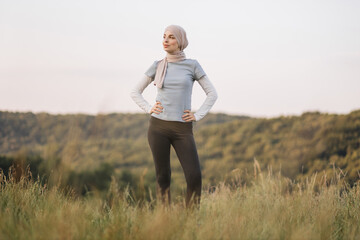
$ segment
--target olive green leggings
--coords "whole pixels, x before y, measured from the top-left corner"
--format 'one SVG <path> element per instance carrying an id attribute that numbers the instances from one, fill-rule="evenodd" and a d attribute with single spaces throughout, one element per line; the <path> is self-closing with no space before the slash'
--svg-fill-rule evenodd
<path id="1" fill-rule="evenodd" d="M 170 167 L 170 146 L 173 146 L 177 155 L 184 172 L 187 185 L 186 206 L 189 207 L 194 205 L 199 206 L 201 195 L 202 179 L 200 165 L 197 151 L 192 131 L 193 127 L 192 122 L 166 121 L 151 116 L 149 124 L 148 135 L 148 140 L 152 153 L 155 165 L 157 184 L 157 193 L 160 194 L 161 198 L 164 203 L 170 203 L 171 198 L 170 195 L 171 168 Z"/>

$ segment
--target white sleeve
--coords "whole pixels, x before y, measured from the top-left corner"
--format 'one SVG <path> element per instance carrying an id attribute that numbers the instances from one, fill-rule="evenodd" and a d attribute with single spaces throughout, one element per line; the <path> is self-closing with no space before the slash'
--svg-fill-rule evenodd
<path id="1" fill-rule="evenodd" d="M 205 75 L 198 80 L 198 82 L 206 94 L 207 96 L 204 102 L 196 113 L 194 113 L 194 114 L 196 121 L 198 121 L 202 119 L 209 111 L 212 107 L 217 99 L 218 96 L 216 91 L 214 87 L 206 75 Z"/>
<path id="2" fill-rule="evenodd" d="M 131 97 L 137 105 L 147 113 L 150 113 L 152 106 L 146 101 L 142 95 L 142 94 L 144 90 L 153 80 L 153 79 L 145 75 L 144 75 L 142 79 L 138 83 L 132 90 L 130 94 Z"/>

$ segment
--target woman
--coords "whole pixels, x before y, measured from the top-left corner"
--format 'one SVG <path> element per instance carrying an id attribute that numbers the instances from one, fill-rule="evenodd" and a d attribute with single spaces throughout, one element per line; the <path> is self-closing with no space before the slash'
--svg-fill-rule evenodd
<path id="1" fill-rule="evenodd" d="M 202 182 L 200 166 L 196 147 L 192 130 L 192 122 L 200 120 L 206 115 L 217 99 L 217 95 L 216 91 L 198 62 L 192 59 L 186 59 L 184 51 L 188 44 L 186 33 L 182 27 L 175 25 L 170 25 L 165 30 L 163 37 L 163 48 L 167 53 L 165 58 L 160 61 L 155 61 L 145 73 L 144 77 L 131 92 L 131 97 L 143 110 L 151 115 L 148 132 L 148 140 L 152 153 L 155 165 L 157 184 L 157 194 L 161 196 L 163 203 L 170 203 L 170 182 L 171 178 L 170 159 L 170 145 L 174 147 L 184 172 L 187 184 L 186 207 L 190 207 L 195 203 L 198 207 L 200 202 Z M 204 102 L 200 108 L 196 113 L 191 113 L 191 97 L 193 84 L 195 80 L 201 85 L 207 96 Z M 143 98 L 142 94 L 144 90 L 152 81 L 157 88 L 157 92 L 156 103 L 152 106 Z"/>

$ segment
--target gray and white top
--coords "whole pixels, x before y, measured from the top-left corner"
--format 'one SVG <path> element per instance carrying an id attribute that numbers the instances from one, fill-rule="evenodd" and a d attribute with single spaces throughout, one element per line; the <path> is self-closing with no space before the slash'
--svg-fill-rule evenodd
<path id="1" fill-rule="evenodd" d="M 186 122 L 181 118 L 185 110 L 191 110 L 191 99 L 193 84 L 196 79 L 203 89 L 207 96 L 204 102 L 197 112 L 193 113 L 197 122 L 206 115 L 217 99 L 217 94 L 215 89 L 211 83 L 197 60 L 190 59 L 186 59 L 178 62 L 169 62 L 167 68 L 166 74 L 162 88 L 156 88 L 158 89 L 156 101 L 160 101 L 163 107 L 163 112 L 159 114 L 154 113 L 150 114 L 154 117 L 164 120 Z M 145 75 L 141 81 L 134 87 L 131 93 L 132 98 L 145 112 L 150 113 L 152 106 L 143 98 L 142 94 L 145 88 L 154 80 L 156 72 L 158 61 L 155 61 L 145 73 Z"/>

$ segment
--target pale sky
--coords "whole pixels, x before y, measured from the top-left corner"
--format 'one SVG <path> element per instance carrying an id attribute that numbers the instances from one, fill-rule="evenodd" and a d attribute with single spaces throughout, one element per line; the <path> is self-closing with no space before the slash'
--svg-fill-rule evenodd
<path id="1" fill-rule="evenodd" d="M 162 59 L 165 55 L 161 45 L 164 28 L 172 23 L 182 26 L 187 32 L 189 44 L 185 51 L 187 57 L 198 60 L 217 90 L 219 98 L 211 111 L 215 113 L 243 114 L 251 116 L 272 117 L 282 115 L 297 115 L 307 111 L 317 111 L 333 113 L 347 113 L 360 107 L 360 1 L 354 0 L 243 1 L 237 0 L 232 1 L 186 0 L 182 1 L 144 0 L 123 1 L 109 0 L 96 1 L 82 0 L 0 0 L 0 111 L 25 111 L 57 113 L 76 113 L 143 112 L 129 97 L 130 91 L 154 61 Z M 194 83 L 192 110 L 198 109 L 206 97 L 199 84 Z M 153 105 L 157 89 L 151 84 L 144 92 L 145 98 Z"/>

